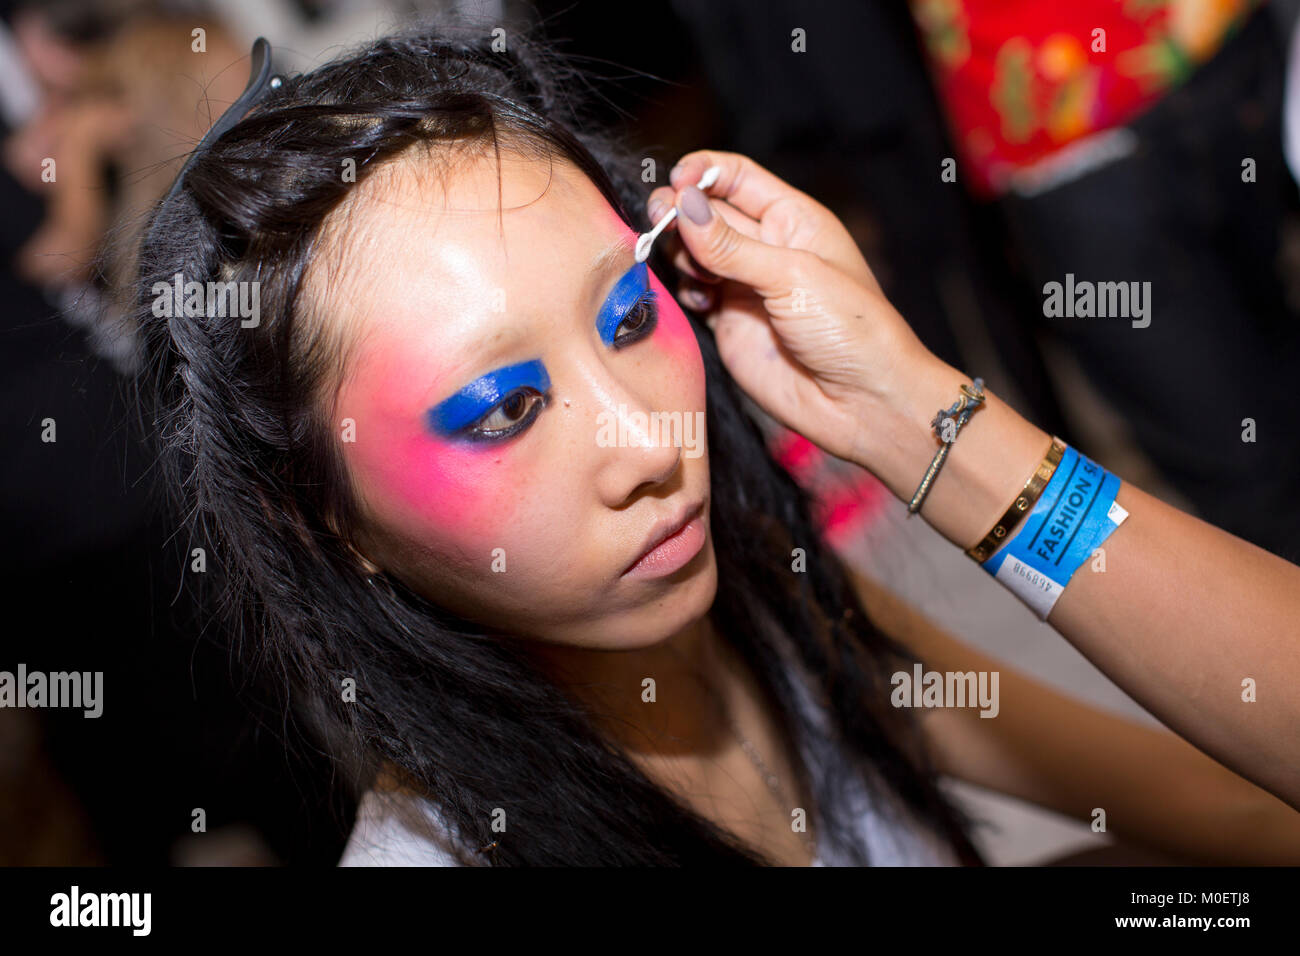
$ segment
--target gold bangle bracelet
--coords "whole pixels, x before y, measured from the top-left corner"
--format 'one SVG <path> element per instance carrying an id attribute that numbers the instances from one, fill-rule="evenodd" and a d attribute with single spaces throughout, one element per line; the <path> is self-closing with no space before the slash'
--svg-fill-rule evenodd
<path id="1" fill-rule="evenodd" d="M 1051 444 L 1043 458 L 1014 501 L 993 527 L 978 544 L 965 552 L 980 565 L 1002 544 L 1032 509 L 1051 480 L 1064 455 L 1066 444 L 1057 437 L 1053 436 Z"/>

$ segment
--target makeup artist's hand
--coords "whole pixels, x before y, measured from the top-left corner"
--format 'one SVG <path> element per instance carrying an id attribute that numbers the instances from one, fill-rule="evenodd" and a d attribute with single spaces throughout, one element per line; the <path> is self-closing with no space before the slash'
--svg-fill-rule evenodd
<path id="1" fill-rule="evenodd" d="M 926 349 L 886 298 L 848 230 L 826 207 L 741 154 L 701 150 L 685 155 L 669 177 L 673 185 L 654 190 L 648 203 L 652 222 L 674 202 L 680 212 L 660 241 L 669 240 L 674 264 L 697 281 L 688 280 L 683 303 L 706 316 L 725 364 L 740 386 L 770 415 L 834 455 L 877 470 L 876 453 L 867 448 L 866 438 L 900 409 L 917 375 L 942 365 Z M 694 186 L 709 166 L 721 165 L 721 174 L 706 196 Z M 693 297 L 707 290 L 706 301 Z"/>
<path id="2" fill-rule="evenodd" d="M 901 500 L 910 498 L 940 444 L 930 425 L 936 412 L 951 405 L 968 376 L 929 353 L 883 296 L 842 227 L 826 209 L 743 157 L 713 152 L 689 154 L 669 193 L 680 209 L 673 233 L 695 264 L 715 275 L 713 301 L 704 308 L 723 360 L 741 387 L 772 416 L 829 452 L 869 468 Z M 1300 810 L 1300 690 L 1295 620 L 1300 612 L 1300 567 L 1171 507 L 1126 481 L 1114 500 L 1130 517 L 1105 542 L 1105 558 L 1113 573 L 1078 572 L 1051 611 L 1048 623 L 1152 714 L 1209 756 Z M 955 546 L 966 550 L 978 543 L 1023 490 L 1050 445 L 1050 437 L 986 388 L 984 402 L 961 433 L 919 514 Z M 1267 709 L 1245 705 L 1229 685 L 1217 694 L 1205 690 L 1225 674 L 1242 677 L 1262 673 L 1284 692 Z M 723 167 L 709 198 L 692 186 L 711 163 Z"/>

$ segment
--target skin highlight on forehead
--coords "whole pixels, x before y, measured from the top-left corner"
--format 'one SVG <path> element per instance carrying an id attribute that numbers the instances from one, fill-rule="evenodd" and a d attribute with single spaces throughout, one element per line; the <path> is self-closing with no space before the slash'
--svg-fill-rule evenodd
<path id="1" fill-rule="evenodd" d="M 427 207 L 430 237 L 444 224 L 454 228 L 455 219 L 480 220 L 484 211 L 497 213 L 499 235 L 504 238 L 503 215 L 532 205 L 553 188 L 572 194 L 569 184 L 549 167 L 559 164 L 576 173 L 576 168 L 564 157 L 543 155 L 538 147 L 504 145 L 496 156 L 488 143 L 475 140 L 465 143 L 421 143 L 371 172 L 322 223 L 303 277 L 295 339 L 316 340 L 337 358 L 336 367 L 344 370 L 374 324 L 371 305 L 377 298 L 377 284 L 392 281 L 382 263 L 384 239 L 378 232 L 389 219 L 381 213 L 387 206 L 400 216 Z M 343 380 L 332 381 L 331 394 L 321 396 L 331 405 Z M 356 268 L 356 263 L 378 263 L 377 268 Z M 456 206 L 450 204 L 450 193 L 456 194 Z"/>

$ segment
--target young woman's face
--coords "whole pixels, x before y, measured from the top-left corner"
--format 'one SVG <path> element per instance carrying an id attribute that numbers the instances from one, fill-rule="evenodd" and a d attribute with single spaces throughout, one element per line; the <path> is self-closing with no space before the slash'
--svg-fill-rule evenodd
<path id="1" fill-rule="evenodd" d="M 702 359 L 688 320 L 656 276 L 634 258 L 635 235 L 576 166 L 503 154 L 499 168 L 493 157 L 465 161 L 439 177 L 419 160 L 392 164 L 363 185 L 332 223 L 326 250 L 307 279 L 307 292 L 320 312 L 358 336 L 332 418 L 365 515 L 362 553 L 439 605 L 489 626 L 547 642 L 605 649 L 631 649 L 659 642 L 706 613 L 715 596 L 717 571 L 709 526 L 709 474 L 704 419 L 706 389 Z"/>

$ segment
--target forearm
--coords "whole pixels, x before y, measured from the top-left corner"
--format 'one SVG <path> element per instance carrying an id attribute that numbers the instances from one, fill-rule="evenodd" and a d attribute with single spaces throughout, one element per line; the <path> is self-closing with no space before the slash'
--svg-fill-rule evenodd
<path id="1" fill-rule="evenodd" d="M 1180 511 L 1126 483 L 1117 499 L 1131 514 L 1106 542 L 1106 572 L 1094 573 L 1086 565 L 1076 573 L 1051 614 L 1048 622 L 1157 717 L 1208 753 L 1300 810 L 1300 568 Z"/>
<path id="2" fill-rule="evenodd" d="M 1293 864 L 1300 860 L 1300 814 L 1273 795 L 1232 772 L 1177 735 L 1130 720 L 1075 699 L 962 642 L 874 580 L 852 574 L 872 621 L 918 656 L 926 668 L 944 672 L 999 672 L 999 705 L 997 719 L 985 719 L 972 708 L 935 708 L 921 713 L 922 725 L 941 772 L 1091 823 L 1098 808 L 1105 810 L 1107 829 L 1121 839 L 1201 862 L 1234 865 Z"/>
<path id="3" fill-rule="evenodd" d="M 1094 572 L 1091 561 L 1078 568 L 1047 621 L 1097 666 L 1171 728 L 1228 766 L 1300 809 L 1300 568 L 1177 510 L 1125 482 L 1117 499 L 1130 516 L 1105 542 L 1105 573 Z M 921 511 L 921 516 L 963 550 L 977 543 L 1016 496 L 1048 447 L 1051 438 L 991 394 L 962 430 Z M 897 394 L 865 414 L 871 431 L 860 444 L 864 463 L 903 500 L 910 499 L 938 444 L 929 423 L 936 410 L 951 405 L 968 376 L 932 359 L 922 362 L 910 377 L 906 397 Z M 1243 701 L 1246 679 L 1254 682 L 1259 702 Z"/>

